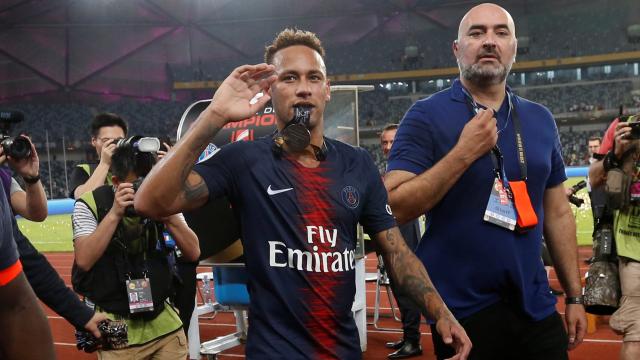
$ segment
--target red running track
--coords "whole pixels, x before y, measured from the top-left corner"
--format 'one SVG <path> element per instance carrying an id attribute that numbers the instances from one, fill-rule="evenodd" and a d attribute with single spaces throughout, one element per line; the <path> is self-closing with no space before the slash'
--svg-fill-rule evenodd
<path id="1" fill-rule="evenodd" d="M 617 359 L 621 344 L 621 337 L 613 333 L 608 326 L 608 317 L 600 317 L 597 322 L 597 330 L 592 334 L 588 334 L 583 344 L 578 348 L 570 353 L 570 360 L 600 360 Z M 398 340 L 401 336 L 401 324 L 392 319 L 389 304 L 383 287 L 379 326 L 397 330 L 391 331 L 379 331 L 369 324 L 367 333 L 368 349 L 363 355 L 364 360 L 384 360 L 390 351 L 383 346 L 385 342 Z M 53 334 L 58 359 L 96 359 L 96 356 L 83 353 L 76 350 L 75 345 L 74 331 L 71 325 L 44 305 Z M 232 314 L 220 313 L 212 319 L 200 319 L 200 326 L 201 341 L 204 341 L 233 332 L 236 324 Z M 46 256 L 62 277 L 66 284 L 70 286 L 70 276 L 72 260 L 72 253 L 48 253 Z M 421 330 L 423 335 L 422 342 L 424 353 L 423 359 L 435 359 L 430 337 L 430 328 L 423 323 Z M 373 306 L 375 297 L 375 285 L 372 281 L 367 286 L 368 321 L 372 321 Z M 238 347 L 219 355 L 218 359 L 233 359 L 244 358 L 242 347 Z M 582 247 L 580 251 L 580 269 L 583 275 L 587 267 L 582 261 L 590 256 L 591 252 L 590 247 Z M 367 272 L 375 272 L 377 263 L 376 258 L 370 256 L 366 261 Z M 553 271 L 550 276 L 552 286 L 556 288 L 560 287 Z M 562 315 L 564 311 L 563 300 L 559 297 L 558 310 Z M 205 267 L 200 267 L 198 271 L 210 271 Z"/>

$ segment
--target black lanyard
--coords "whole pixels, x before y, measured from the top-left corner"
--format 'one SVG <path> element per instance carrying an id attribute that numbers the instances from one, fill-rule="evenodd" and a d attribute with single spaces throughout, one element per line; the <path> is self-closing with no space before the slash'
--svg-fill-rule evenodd
<path id="1" fill-rule="evenodd" d="M 511 100 L 511 94 L 507 91 L 507 95 L 509 106 L 509 113 L 513 120 L 515 133 L 517 154 L 520 170 L 521 180 L 526 182 L 527 176 L 527 169 L 526 158 L 522 136 L 521 124 L 519 116 Z M 502 153 L 497 144 L 491 149 L 491 156 L 496 176 L 505 183 L 507 178 L 503 163 L 504 162 Z M 468 92 L 463 87 L 463 92 L 466 97 L 468 107 L 473 114 L 477 114 L 479 107 Z M 508 115 L 506 121 L 508 124 L 509 119 Z"/>

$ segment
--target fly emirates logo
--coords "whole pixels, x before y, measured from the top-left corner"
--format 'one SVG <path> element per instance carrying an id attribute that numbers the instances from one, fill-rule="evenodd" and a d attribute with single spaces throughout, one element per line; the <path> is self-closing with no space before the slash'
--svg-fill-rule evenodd
<path id="1" fill-rule="evenodd" d="M 287 248 L 285 243 L 277 241 L 269 241 L 269 264 L 273 267 L 287 267 L 309 272 L 339 272 L 350 271 L 355 268 L 354 250 L 350 250 L 346 249 L 342 252 L 336 251 L 319 251 L 317 243 L 329 244 L 331 249 L 335 249 L 338 234 L 337 229 L 327 229 L 321 226 L 306 226 L 308 244 L 313 244 L 311 251 Z"/>

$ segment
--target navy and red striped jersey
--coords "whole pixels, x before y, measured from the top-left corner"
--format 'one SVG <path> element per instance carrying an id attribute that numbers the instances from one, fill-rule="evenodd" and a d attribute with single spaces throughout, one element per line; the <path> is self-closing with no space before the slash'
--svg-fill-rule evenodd
<path id="1" fill-rule="evenodd" d="M 306 168 L 285 154 L 279 154 L 272 151 L 273 142 L 270 136 L 251 142 L 237 142 L 225 146 L 213 156 L 195 166 L 194 170 L 202 176 L 209 189 L 210 199 L 227 196 L 240 221 L 245 260 L 249 277 L 248 287 L 251 299 L 246 354 L 248 358 L 361 359 L 358 334 L 351 310 L 355 292 L 354 253 L 359 222 L 370 235 L 395 227 L 395 221 L 387 204 L 387 194 L 373 161 L 366 151 L 325 137 L 326 159 L 316 168 Z"/>

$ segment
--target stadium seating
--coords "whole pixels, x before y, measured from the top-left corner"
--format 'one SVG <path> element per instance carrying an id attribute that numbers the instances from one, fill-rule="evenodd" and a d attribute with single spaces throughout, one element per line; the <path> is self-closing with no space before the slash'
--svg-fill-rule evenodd
<path id="1" fill-rule="evenodd" d="M 633 0 L 614 6 L 603 6 L 598 2 L 586 2 L 578 7 L 556 8 L 552 17 L 542 11 L 529 14 L 514 14 L 519 25 L 517 36 L 527 36 L 530 40 L 527 53 L 517 55 L 519 61 L 560 58 L 640 50 L 640 43 L 629 42 L 625 32 L 628 25 L 629 14 L 633 14 Z M 452 67 L 457 65 L 450 49 L 453 41 L 457 36 L 457 26 L 441 27 L 428 27 L 421 29 L 415 29 L 409 33 L 390 27 L 382 26 L 348 44 L 328 46 L 326 50 L 326 60 L 330 75 L 381 72 Z M 224 61 L 206 62 L 199 61 L 192 66 L 177 64 L 170 64 L 171 78 L 177 81 L 223 80 L 231 70 L 239 64 L 237 58 Z M 407 45 L 415 45 L 418 50 L 418 56 L 407 59 L 404 52 Z M 261 48 L 243 61 L 256 63 L 262 61 Z"/>

